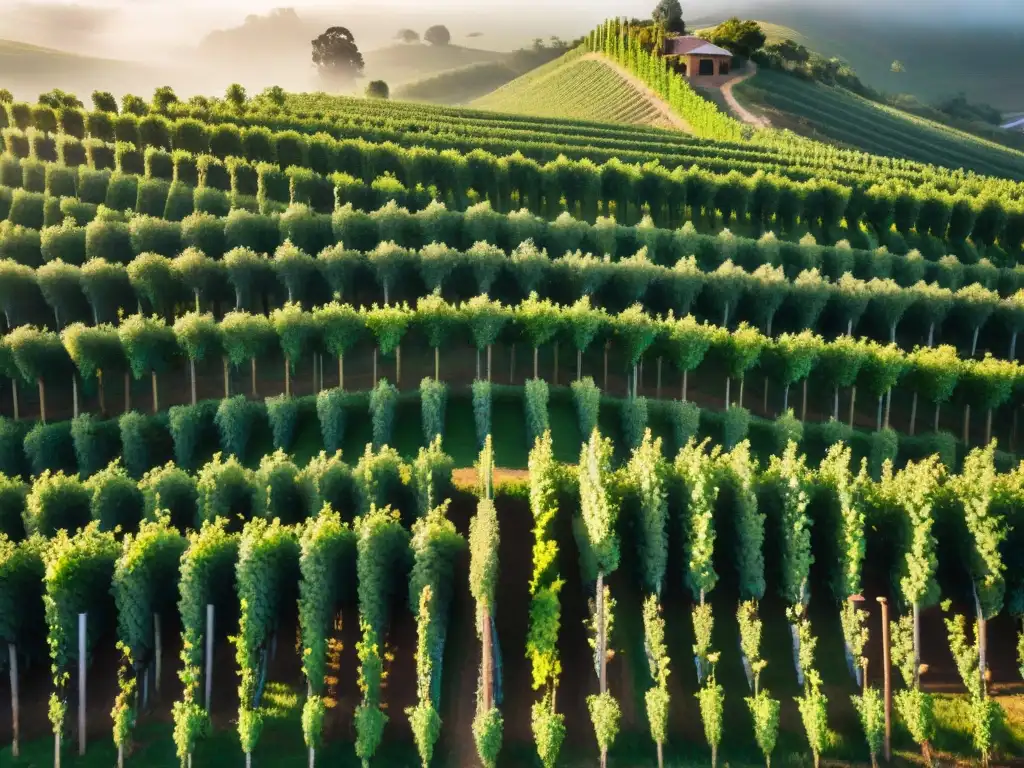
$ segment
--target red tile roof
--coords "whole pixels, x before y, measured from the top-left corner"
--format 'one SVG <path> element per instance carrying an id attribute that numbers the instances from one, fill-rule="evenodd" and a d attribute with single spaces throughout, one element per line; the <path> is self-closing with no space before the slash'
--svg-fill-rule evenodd
<path id="1" fill-rule="evenodd" d="M 685 55 L 698 50 L 698 49 L 705 48 L 701 53 L 707 55 L 731 55 L 729 52 L 714 46 L 704 39 L 694 36 L 679 36 L 665 39 L 665 55 Z"/>

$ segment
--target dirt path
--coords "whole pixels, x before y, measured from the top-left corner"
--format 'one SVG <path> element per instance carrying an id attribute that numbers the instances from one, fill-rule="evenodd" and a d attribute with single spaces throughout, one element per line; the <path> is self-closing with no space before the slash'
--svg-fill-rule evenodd
<path id="1" fill-rule="evenodd" d="M 756 116 L 740 104 L 733 93 L 733 87 L 753 77 L 757 72 L 757 65 L 750 61 L 750 71 L 723 84 L 721 88 L 721 92 L 730 108 L 736 116 L 744 122 L 758 128 L 768 128 L 772 126 L 769 118 Z"/>
<path id="2" fill-rule="evenodd" d="M 477 488 L 478 476 L 476 467 L 455 468 L 452 473 L 452 482 L 457 487 L 472 492 Z M 529 475 L 527 469 L 510 469 L 495 467 L 493 471 L 493 483 L 495 487 L 506 482 L 520 482 L 528 479 Z"/>
<path id="3" fill-rule="evenodd" d="M 656 109 L 662 117 L 672 126 L 677 129 L 692 134 L 692 129 L 686 121 L 672 111 L 668 104 L 661 99 L 648 85 L 613 60 L 602 54 L 596 53 L 588 53 L 579 60 L 597 59 L 613 69 L 644 97 L 652 108 Z"/>

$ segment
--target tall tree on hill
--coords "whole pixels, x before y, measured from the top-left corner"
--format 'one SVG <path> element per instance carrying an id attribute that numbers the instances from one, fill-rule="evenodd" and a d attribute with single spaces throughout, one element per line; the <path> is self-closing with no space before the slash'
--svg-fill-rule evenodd
<path id="1" fill-rule="evenodd" d="M 444 46 L 450 44 L 451 39 L 451 35 L 448 29 L 443 25 L 434 25 L 427 29 L 423 36 L 424 40 L 434 46 Z"/>
<path id="2" fill-rule="evenodd" d="M 399 40 L 404 43 L 409 44 L 418 43 L 420 40 L 420 35 L 414 30 L 403 28 L 396 33 L 395 39 Z"/>
<path id="3" fill-rule="evenodd" d="M 368 98 L 381 99 L 389 99 L 390 91 L 388 84 L 382 80 L 374 80 L 369 83 L 366 90 L 366 95 Z"/>
<path id="4" fill-rule="evenodd" d="M 683 19 L 683 12 L 679 0 L 660 0 L 652 13 L 652 17 L 655 22 L 664 26 L 667 31 L 677 33 L 682 35 L 686 33 L 685 23 Z"/>
<path id="5" fill-rule="evenodd" d="M 766 41 L 766 35 L 757 22 L 750 20 L 741 20 L 737 17 L 733 17 L 713 28 L 711 32 L 709 38 L 713 44 L 724 48 L 741 57 L 748 58 L 755 52 L 763 47 Z"/>
<path id="6" fill-rule="evenodd" d="M 330 27 L 312 42 L 312 59 L 322 77 L 333 84 L 348 85 L 360 75 L 364 67 L 364 61 L 351 32 L 346 27 Z"/>

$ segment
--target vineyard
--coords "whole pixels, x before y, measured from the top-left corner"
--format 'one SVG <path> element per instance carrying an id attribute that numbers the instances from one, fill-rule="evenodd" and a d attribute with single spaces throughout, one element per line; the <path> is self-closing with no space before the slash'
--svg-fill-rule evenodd
<path id="1" fill-rule="evenodd" d="M 637 124 L 659 127 L 671 127 L 653 100 L 606 63 L 601 61 L 578 58 L 542 76 L 532 73 L 524 80 L 516 80 L 474 102 L 474 106 L 483 109 L 551 117 L 569 117 L 613 123 Z"/>
<path id="2" fill-rule="evenodd" d="M 1024 189 L 1009 163 L 989 160 L 980 146 L 920 143 L 917 161 L 880 142 L 878 156 L 739 125 L 699 97 L 620 21 L 608 21 L 571 54 L 492 94 L 474 110 L 307 94 L 267 94 L 244 101 L 118 103 L 98 92 L 93 104 L 0 102 L 0 642 L 0 740 L 3 765 L 207 766 L 226 759 L 249 765 L 538 766 L 874 763 L 886 752 L 883 644 L 895 669 L 892 746 L 898 759 L 1001 764 L 1024 758 L 1024 533 L 1023 373 L 1017 346 L 1024 323 Z M 970 155 L 992 175 L 944 169 Z M 693 134 L 656 127 L 669 111 Z M 663 100 L 640 99 L 622 69 Z"/>
<path id="3" fill-rule="evenodd" d="M 795 77 L 764 70 L 738 86 L 735 92 L 742 103 L 765 106 L 773 118 L 774 111 L 797 118 L 790 127 L 800 133 L 810 132 L 817 139 L 831 141 L 873 153 L 928 162 L 952 168 L 966 168 L 982 173 L 999 175 L 1024 180 L 1024 154 L 972 136 L 963 132 L 877 104 L 844 90 L 802 81 Z"/>

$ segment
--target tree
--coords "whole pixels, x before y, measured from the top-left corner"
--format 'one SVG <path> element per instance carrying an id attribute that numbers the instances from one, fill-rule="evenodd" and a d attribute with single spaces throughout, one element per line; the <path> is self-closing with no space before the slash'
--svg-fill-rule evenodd
<path id="1" fill-rule="evenodd" d="M 444 301 L 436 292 L 420 299 L 417 305 L 415 317 L 416 323 L 422 327 L 429 344 L 434 349 L 434 379 L 439 381 L 440 359 L 440 347 L 451 333 L 461 316 L 458 309 Z"/>
<path id="2" fill-rule="evenodd" d="M 318 327 L 310 313 L 303 310 L 300 304 L 288 303 L 284 307 L 274 310 L 271 316 L 271 322 L 277 334 L 281 349 L 284 355 L 285 389 L 286 396 L 291 397 L 291 375 L 299 359 L 314 347 Z"/>
<path id="3" fill-rule="evenodd" d="M 946 345 L 935 347 L 916 348 L 908 357 L 909 368 L 907 374 L 913 393 L 909 431 L 911 435 L 915 434 L 918 397 L 923 396 L 925 401 L 935 405 L 934 431 L 938 431 L 940 406 L 951 397 L 965 369 L 965 361 L 960 360 L 954 347 Z"/>
<path id="4" fill-rule="evenodd" d="M 931 704 L 929 696 L 920 690 L 921 656 L 920 611 L 938 601 L 939 586 L 936 580 L 937 560 L 937 543 L 933 529 L 934 520 L 933 508 L 943 471 L 936 455 L 920 462 L 910 461 L 903 470 L 894 474 L 887 462 L 877 489 L 878 498 L 903 517 L 902 532 L 903 555 L 899 577 L 899 587 L 904 603 L 912 606 L 912 614 L 892 623 L 893 663 L 900 671 L 909 690 L 896 696 L 896 705 L 916 742 L 921 744 L 926 756 L 932 729 Z"/>
<path id="5" fill-rule="evenodd" d="M 195 367 L 197 361 L 202 362 L 209 354 L 213 354 L 220 350 L 220 328 L 210 313 L 189 312 L 176 319 L 173 328 L 178 344 L 189 359 L 190 373 L 191 400 L 193 406 L 197 401 L 196 372 Z M 229 394 L 226 386 L 224 396 L 228 398 Z M 225 370 L 228 363 L 225 359 Z"/>
<path id="6" fill-rule="evenodd" d="M 286 288 L 288 296 L 288 302 L 299 302 L 305 298 L 309 280 L 313 277 L 316 271 L 316 263 L 313 258 L 286 239 L 284 243 L 276 249 L 272 262 L 273 268 L 279 280 Z"/>
<path id="7" fill-rule="evenodd" d="M 491 382 L 491 346 L 497 339 L 502 329 L 511 317 L 511 311 L 507 308 L 503 307 L 500 302 L 491 301 L 485 294 L 474 298 L 462 305 L 459 310 L 465 323 L 469 326 L 470 333 L 477 351 L 476 356 L 476 378 L 481 380 L 481 370 L 480 355 L 483 348 L 488 349 L 486 381 Z"/>
<path id="8" fill-rule="evenodd" d="M 278 631 L 278 615 L 291 592 L 286 587 L 294 577 L 299 559 L 299 548 L 294 529 L 282 525 L 278 519 L 269 524 L 260 517 L 246 523 L 241 536 L 236 574 L 240 611 L 238 634 L 230 639 L 235 647 L 235 658 L 240 673 L 238 730 L 242 749 L 246 756 L 246 764 L 251 766 L 251 757 L 262 730 L 265 712 L 261 705 L 270 657 L 269 648 Z"/>
<path id="9" fill-rule="evenodd" d="M 118 310 L 130 307 L 134 298 L 133 290 L 125 266 L 117 263 L 112 263 L 101 257 L 89 259 L 79 272 L 82 290 L 92 309 L 93 315 L 93 323 L 112 322 L 118 317 Z"/>
<path id="10" fill-rule="evenodd" d="M 364 61 L 351 32 L 346 27 L 330 27 L 312 42 L 312 60 L 317 67 L 322 78 L 336 85 L 348 85 L 360 75 L 364 67 Z"/>
<path id="11" fill-rule="evenodd" d="M 126 366 L 123 348 L 116 328 L 106 324 L 87 326 L 82 323 L 74 323 L 61 331 L 61 340 L 83 379 L 88 380 L 95 377 L 97 381 L 100 412 L 105 416 L 106 412 L 104 372 L 123 371 Z"/>
<path id="12" fill-rule="evenodd" d="M 655 22 L 663 26 L 668 32 L 674 32 L 682 35 L 686 33 L 685 23 L 683 19 L 683 11 L 679 0 L 660 0 L 652 13 L 652 17 Z"/>
<path id="13" fill-rule="evenodd" d="M 139 533 L 125 537 L 121 554 L 116 563 L 111 590 L 118 610 L 118 638 L 127 648 L 134 663 L 133 675 L 143 674 L 151 661 L 160 664 L 156 654 L 161 645 L 160 630 L 160 617 L 177 613 L 176 606 L 179 563 L 187 543 L 180 533 L 171 527 L 169 519 L 165 517 L 155 521 L 142 522 Z M 114 507 L 119 499 L 115 496 L 109 499 L 108 504 Z M 129 481 L 131 489 L 135 490 L 135 482 Z"/>
<path id="14" fill-rule="evenodd" d="M 398 31 L 395 38 L 406 44 L 411 44 L 420 42 L 420 35 L 415 31 L 407 28 L 403 28 Z"/>
<path id="15" fill-rule="evenodd" d="M 195 311 L 200 311 L 201 300 L 204 295 L 224 280 L 224 262 L 213 259 L 195 248 L 188 248 L 173 259 L 171 263 L 171 267 L 178 282 L 192 292 L 195 298 Z M 83 270 L 83 279 L 85 271 L 96 260 L 91 260 Z"/>
<path id="16" fill-rule="evenodd" d="M 428 43 L 435 46 L 444 46 L 449 44 L 451 40 L 451 35 L 448 29 L 443 25 L 434 25 L 427 29 L 422 38 Z"/>
<path id="17" fill-rule="evenodd" d="M 257 358 L 267 352 L 276 338 L 276 333 L 270 318 L 264 315 L 251 315 L 246 312 L 227 312 L 220 325 L 225 353 L 231 365 L 237 367 L 246 361 L 250 362 L 252 396 L 257 397 Z"/>
<path id="18" fill-rule="evenodd" d="M 286 101 L 286 93 L 282 87 L 276 85 L 265 88 L 260 95 L 264 99 L 274 105 L 279 107 L 283 107 Z"/>
<path id="19" fill-rule="evenodd" d="M 595 571 L 586 575 L 589 580 L 596 577 L 595 598 L 592 608 L 592 626 L 594 634 L 591 644 L 595 651 L 595 665 L 600 684 L 600 696 L 589 696 L 588 703 L 601 751 L 601 768 L 607 764 L 607 752 L 618 730 L 618 704 L 608 691 L 607 674 L 608 650 L 612 624 L 613 603 L 605 583 L 605 577 L 618 568 L 620 559 L 619 539 L 616 526 L 619 506 L 610 487 L 611 473 L 612 443 L 595 429 L 581 451 L 579 465 L 581 514 L 574 524 L 586 568 Z"/>
<path id="20" fill-rule="evenodd" d="M 117 113 L 118 107 L 116 98 L 109 92 L 96 90 L 92 93 L 91 97 L 94 108 L 98 111 L 104 112 Z"/>
<path id="21" fill-rule="evenodd" d="M 20 326 L 6 336 L 5 341 L 11 353 L 18 371 L 24 380 L 37 382 L 39 394 L 41 421 L 46 424 L 46 402 L 44 378 L 62 374 L 67 370 L 68 355 L 64 348 L 58 335 L 51 331 L 30 326 Z"/>
<path id="22" fill-rule="evenodd" d="M 752 20 L 741 20 L 737 17 L 733 17 L 721 23 L 711 31 L 709 38 L 712 43 L 727 49 L 739 56 L 747 58 L 764 46 L 766 39 L 766 35 L 757 22 Z"/>
<path id="23" fill-rule="evenodd" d="M 61 325 L 62 311 L 66 315 L 71 313 L 72 308 L 81 295 L 80 282 L 80 268 L 74 265 L 66 263 L 58 259 L 47 263 L 39 267 L 36 271 L 36 281 L 46 302 L 51 308 L 54 314 L 55 328 L 60 331 Z"/>
<path id="24" fill-rule="evenodd" d="M 56 110 L 63 108 L 76 109 L 80 109 L 84 106 L 82 102 L 76 95 L 63 91 L 59 87 L 45 93 L 40 94 L 37 100 L 39 104 L 50 107 Z"/>
<path id="25" fill-rule="evenodd" d="M 126 319 L 120 326 L 118 330 L 132 374 L 138 380 L 148 371 L 151 375 L 153 413 L 159 412 L 158 384 L 158 373 L 166 369 L 172 362 L 178 349 L 178 343 L 173 330 L 160 318 L 149 318 L 136 314 Z"/>
<path id="26" fill-rule="evenodd" d="M 166 112 L 169 106 L 179 102 L 178 97 L 170 86 L 161 86 L 156 88 L 151 102 L 153 110 L 157 112 Z"/>
<path id="27" fill-rule="evenodd" d="M 367 98 L 382 99 L 386 100 L 389 99 L 390 91 L 388 84 L 382 80 L 374 80 L 369 83 L 366 90 L 366 94 Z"/>
<path id="28" fill-rule="evenodd" d="M 247 93 L 245 87 L 238 83 L 233 83 L 226 88 L 225 96 L 225 100 L 233 106 L 237 110 L 243 109 L 247 101 Z"/>
<path id="29" fill-rule="evenodd" d="M 978 655 L 977 670 L 983 682 L 986 676 L 987 662 L 987 622 L 1001 611 L 1005 595 L 1005 564 L 1000 550 L 1009 531 L 998 509 L 993 504 L 996 475 L 994 460 L 995 442 L 984 448 L 974 449 L 965 459 L 962 474 L 950 478 L 950 486 L 963 510 L 965 523 L 974 543 L 969 569 L 973 580 L 977 614 L 976 635 Z"/>
<path id="30" fill-rule="evenodd" d="M 364 330 L 364 325 L 358 311 L 349 305 L 332 302 L 314 310 L 314 320 L 319 328 L 319 335 L 325 351 L 336 356 L 338 363 L 339 389 L 344 389 L 344 355 L 360 338 Z"/>
<path id="31" fill-rule="evenodd" d="M 354 569 L 355 534 L 328 504 L 300 532 L 300 548 L 299 618 L 301 633 L 303 671 L 307 678 L 309 690 L 302 717 L 305 740 L 310 751 L 309 763 L 314 766 L 315 750 L 322 740 L 322 724 L 325 707 L 323 695 L 326 684 L 329 639 L 338 605 L 343 595 L 349 591 Z"/>
<path id="32" fill-rule="evenodd" d="M 50 696 L 49 715 L 55 737 L 55 751 L 59 756 L 61 736 L 68 707 L 70 680 L 69 666 L 79 660 L 76 628 L 79 614 L 89 613 L 85 652 L 91 655 L 99 640 L 100 630 L 111 609 L 110 585 L 121 548 L 112 533 L 101 532 L 94 522 L 75 536 L 69 536 L 66 530 L 58 531 L 48 544 L 45 554 L 46 570 L 44 601 L 52 673 L 55 691 Z"/>
<path id="33" fill-rule="evenodd" d="M 656 744 L 659 768 L 663 765 L 663 746 L 667 738 L 669 695 L 667 683 L 670 662 L 665 641 L 665 621 L 662 615 L 662 610 L 656 595 L 649 595 L 644 603 L 643 612 L 645 635 L 645 645 L 651 678 L 655 685 L 645 693 L 645 701 L 652 738 Z"/>
<path id="34" fill-rule="evenodd" d="M 539 347 L 551 340 L 558 331 L 561 325 L 561 314 L 557 306 L 547 299 L 539 300 L 535 293 L 531 293 L 530 297 L 519 305 L 515 311 L 515 321 L 525 332 L 530 341 L 534 351 L 533 379 L 537 379 L 539 375 Z"/>

